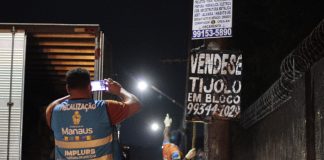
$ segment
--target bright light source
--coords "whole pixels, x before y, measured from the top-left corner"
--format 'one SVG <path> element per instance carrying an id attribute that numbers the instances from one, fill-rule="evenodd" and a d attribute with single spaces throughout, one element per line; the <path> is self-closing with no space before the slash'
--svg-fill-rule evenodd
<path id="1" fill-rule="evenodd" d="M 160 128 L 159 124 L 155 123 L 152 123 L 151 126 L 151 130 L 155 132 L 156 130 L 157 132 Z"/>
<path id="2" fill-rule="evenodd" d="M 145 81 L 139 81 L 137 86 L 140 91 L 143 91 L 147 89 L 148 85 Z"/>

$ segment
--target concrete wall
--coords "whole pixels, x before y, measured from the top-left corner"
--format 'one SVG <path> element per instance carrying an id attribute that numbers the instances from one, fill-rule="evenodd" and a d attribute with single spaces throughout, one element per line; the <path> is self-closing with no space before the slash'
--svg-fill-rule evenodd
<path id="1" fill-rule="evenodd" d="M 315 139 L 316 159 L 320 160 L 324 159 L 324 118 L 323 120 L 324 114 L 324 59 L 323 59 L 313 67 L 314 85 L 314 97 L 315 117 Z"/>
<path id="2" fill-rule="evenodd" d="M 305 104 L 305 83 L 304 79 L 300 79 L 297 83 L 292 94 L 292 98 L 281 106 L 277 111 L 275 111 L 265 118 L 257 123 L 249 129 L 240 128 L 237 124 L 233 124 L 232 131 L 232 160 L 237 160 L 302 160 L 306 159 L 306 137 Z"/>
<path id="3" fill-rule="evenodd" d="M 324 159 L 324 78 L 324 59 L 323 59 L 312 67 L 311 74 L 313 78 L 306 82 L 312 82 L 313 86 L 305 83 L 306 77 L 297 81 L 292 94 L 292 98 L 281 106 L 277 111 L 275 111 L 248 129 L 244 129 L 234 122 L 231 127 L 232 139 L 231 150 L 232 160 L 300 160 L 313 159 L 316 155 L 316 160 L 320 160 Z M 306 99 L 311 93 L 313 93 L 313 98 Z M 314 109 L 313 114 L 311 106 Z M 306 124 L 306 119 L 308 123 Z"/>

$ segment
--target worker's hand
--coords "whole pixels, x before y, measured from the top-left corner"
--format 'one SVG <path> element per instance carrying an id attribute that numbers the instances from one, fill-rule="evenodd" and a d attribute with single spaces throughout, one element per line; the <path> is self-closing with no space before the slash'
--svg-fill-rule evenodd
<path id="1" fill-rule="evenodd" d="M 169 116 L 169 114 L 167 114 L 164 120 L 164 123 L 165 127 L 170 127 L 172 123 L 172 120 Z"/>
<path id="2" fill-rule="evenodd" d="M 193 148 L 186 154 L 185 158 L 189 160 L 195 157 L 196 155 L 196 150 L 197 149 Z"/>
<path id="3" fill-rule="evenodd" d="M 119 95 L 122 87 L 119 83 L 110 78 L 106 79 L 105 78 L 106 84 L 106 85 L 108 88 L 108 92 L 113 93 L 111 94 Z"/>

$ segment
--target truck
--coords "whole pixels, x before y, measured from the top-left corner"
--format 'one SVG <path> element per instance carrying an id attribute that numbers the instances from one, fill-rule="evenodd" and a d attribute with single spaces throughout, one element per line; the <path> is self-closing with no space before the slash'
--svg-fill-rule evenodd
<path id="1" fill-rule="evenodd" d="M 30 23 L 0 23 L 0 159 L 27 159 L 25 160 L 49 159 L 54 156 L 54 145 L 52 132 L 46 124 L 45 117 L 45 111 L 48 104 L 55 99 L 67 95 L 65 88 L 65 72 L 73 68 L 80 67 L 88 69 L 90 72 L 92 80 L 96 80 L 103 79 L 104 53 L 104 34 L 100 29 L 99 24 L 52 24 Z M 102 93 L 97 91 L 93 96 L 97 99 L 101 99 Z"/>

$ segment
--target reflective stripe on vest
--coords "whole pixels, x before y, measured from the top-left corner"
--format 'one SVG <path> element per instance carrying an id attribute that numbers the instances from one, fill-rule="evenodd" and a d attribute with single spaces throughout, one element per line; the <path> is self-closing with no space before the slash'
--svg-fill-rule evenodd
<path id="1" fill-rule="evenodd" d="M 107 155 L 93 159 L 90 160 L 113 160 L 113 155 L 111 154 L 109 154 Z"/>
<path id="2" fill-rule="evenodd" d="M 94 140 L 78 142 L 67 142 L 56 140 L 55 141 L 55 145 L 60 148 L 69 149 L 76 149 L 81 147 L 84 148 L 93 148 L 101 146 L 109 143 L 112 142 L 112 134 L 110 134 L 110 135 L 104 138 Z"/>

